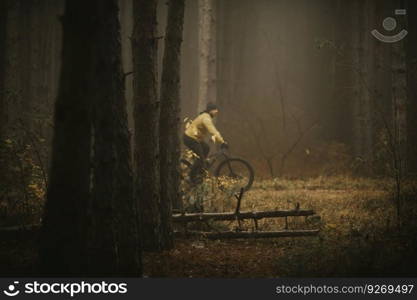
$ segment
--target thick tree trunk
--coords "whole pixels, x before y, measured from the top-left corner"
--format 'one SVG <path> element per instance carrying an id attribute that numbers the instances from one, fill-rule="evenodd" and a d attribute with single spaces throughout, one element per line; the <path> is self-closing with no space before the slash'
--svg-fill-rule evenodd
<path id="1" fill-rule="evenodd" d="M 140 268 L 136 204 L 134 203 L 133 190 L 133 180 L 131 162 L 130 137 L 127 124 L 126 102 L 124 98 L 124 87 L 121 57 L 120 29 L 117 0 L 101 0 L 96 3 L 96 10 L 94 16 L 97 20 L 95 34 L 91 38 L 94 45 L 94 94 L 93 127 L 94 139 L 93 152 L 94 165 L 92 205 L 92 235 L 89 241 L 90 273 L 96 276 L 108 276 L 112 275 L 127 276 L 137 276 L 141 274 Z"/>
<path id="2" fill-rule="evenodd" d="M 208 102 L 216 102 L 216 95 L 217 93 L 216 88 L 217 84 L 216 79 L 216 7 L 216 0 L 199 0 L 199 91 L 197 111 L 200 112 L 204 110 Z"/>
<path id="3" fill-rule="evenodd" d="M 86 273 L 87 265 L 86 240 L 87 219 L 86 212 L 88 207 L 90 187 L 91 109 L 91 97 L 90 88 L 92 73 L 91 65 L 94 47 L 91 37 L 93 33 L 94 23 L 91 17 L 95 12 L 94 1 L 71 0 L 66 2 L 66 8 L 63 20 L 63 37 L 62 70 L 58 97 L 55 106 L 55 125 L 49 187 L 47 193 L 40 248 L 40 263 L 43 274 L 50 276 L 80 276 Z"/>
<path id="4" fill-rule="evenodd" d="M 156 69 L 157 57 L 156 14 L 157 0 L 138 0 L 133 2 L 134 26 L 132 41 L 132 46 L 134 81 L 134 108 L 135 130 L 135 157 L 137 189 L 136 196 L 139 202 L 140 215 L 142 224 L 143 249 L 147 250 L 159 250 L 161 245 L 160 228 L 160 180 L 159 139 L 158 125 L 159 121 L 159 103 L 157 99 L 157 82 Z"/>
<path id="5" fill-rule="evenodd" d="M 172 205 L 176 208 L 181 208 L 181 200 L 179 192 L 180 179 L 179 174 L 180 144 L 179 131 L 181 127 L 180 120 L 180 65 L 184 15 L 184 0 L 171 0 L 169 3 L 168 18 L 165 37 L 165 44 L 161 88 L 160 141 L 161 165 L 161 231 L 163 244 L 163 248 L 169 249 L 173 247 L 173 240 L 171 219 L 172 211 Z"/>

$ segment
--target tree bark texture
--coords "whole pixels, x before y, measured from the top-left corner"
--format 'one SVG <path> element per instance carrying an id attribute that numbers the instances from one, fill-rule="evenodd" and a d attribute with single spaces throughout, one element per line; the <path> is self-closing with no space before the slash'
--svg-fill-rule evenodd
<path id="1" fill-rule="evenodd" d="M 367 161 L 371 158 L 373 153 L 372 144 L 372 131 L 373 121 L 371 105 L 373 94 L 373 82 L 372 78 L 374 65 L 372 48 L 374 44 L 373 37 L 369 34 L 369 30 L 371 22 L 373 9 L 373 2 L 369 0 L 364 1 L 353 1 L 353 16 L 356 20 L 355 28 L 353 31 L 355 36 L 353 42 L 354 51 L 353 55 L 354 81 L 353 117 L 353 140 L 354 154 L 359 157 Z"/>
<path id="2" fill-rule="evenodd" d="M 65 14 L 62 20 L 63 31 L 62 71 L 60 79 L 59 93 L 55 106 L 55 125 L 49 187 L 47 193 L 43 223 L 40 252 L 40 263 L 43 274 L 50 276 L 80 276 L 85 274 L 87 269 L 86 241 L 87 237 L 87 211 L 89 199 L 90 187 L 91 112 L 92 105 L 90 89 L 92 73 L 91 63 L 94 57 L 92 38 L 94 23 L 91 17 L 95 12 L 94 1 L 71 0 L 66 2 Z"/>
<path id="3" fill-rule="evenodd" d="M 244 211 L 237 213 L 231 213 L 227 212 L 221 213 L 201 213 L 179 214 L 174 214 L 172 217 L 174 222 L 186 222 L 214 220 L 219 221 L 231 220 L 242 219 L 253 219 L 272 218 L 294 216 L 308 216 L 316 214 L 313 210 L 277 210 L 275 211 L 260 211 L 258 212 Z"/>
<path id="4" fill-rule="evenodd" d="M 4 129 L 7 122 L 7 116 L 5 98 L 4 84 L 5 72 L 6 47 L 7 21 L 7 5 L 6 0 L 0 0 L 0 142 L 3 142 L 4 136 Z"/>
<path id="5" fill-rule="evenodd" d="M 319 232 L 319 230 L 284 230 L 280 231 L 270 231 L 262 232 L 264 231 L 255 232 L 257 231 L 249 232 L 242 232 L 244 231 L 236 232 L 237 231 L 203 232 L 194 231 L 186 232 L 176 232 L 176 236 L 183 237 L 201 237 L 209 239 L 227 239 L 240 238 L 238 239 L 247 238 L 270 238 L 289 237 L 316 236 Z"/>
<path id="6" fill-rule="evenodd" d="M 92 216 L 92 232 L 89 241 L 90 270 L 92 275 L 101 276 L 137 276 L 141 274 L 140 268 L 137 220 L 137 210 L 133 195 L 133 180 L 131 160 L 130 137 L 127 122 L 126 102 L 124 96 L 124 86 L 121 55 L 120 26 L 118 16 L 118 0 L 95 0 L 96 6 L 94 17 L 97 21 L 94 34 L 91 38 L 94 46 L 94 58 L 93 65 L 94 71 L 93 92 L 93 134 L 93 151 L 94 167 L 91 210 Z"/>
<path id="7" fill-rule="evenodd" d="M 417 1 L 408 1 L 408 24 L 407 28 L 409 32 L 406 42 L 408 84 L 407 126 L 407 145 L 408 143 L 407 156 L 408 170 L 414 174 L 417 174 L 417 117 L 417 63 Z"/>
<path id="8" fill-rule="evenodd" d="M 217 93 L 216 88 L 217 84 L 216 79 L 216 4 L 215 0 L 198 0 L 199 6 L 199 85 L 199 90 L 197 111 L 200 112 L 205 110 L 207 102 L 216 102 Z"/>
<path id="9" fill-rule="evenodd" d="M 2 117 L 3 133 L 13 139 L 23 140 L 27 144 L 39 148 L 42 164 L 48 165 L 50 156 L 49 152 L 52 136 L 52 122 L 51 118 L 57 93 L 60 64 L 60 56 L 62 37 L 58 18 L 63 12 L 64 0 L 26 0 L 11 0 L 7 1 L 3 0 L 3 4 L 7 10 L 7 18 L 2 19 L 7 28 L 5 35 L 5 44 L 4 48 L 6 55 L 2 69 L 4 73 L 3 104 L 3 113 L 7 115 L 7 119 Z M 28 133 L 37 138 L 45 140 L 43 145 L 33 145 L 33 138 L 28 139 Z"/>
<path id="10" fill-rule="evenodd" d="M 165 36 L 165 45 L 161 86 L 160 140 L 161 174 L 161 231 L 164 248 L 173 248 L 173 243 L 172 226 L 171 221 L 172 207 L 181 208 L 181 198 L 179 193 L 180 177 L 179 171 L 180 149 L 180 131 L 181 126 L 180 121 L 180 73 L 181 47 L 183 30 L 184 12 L 184 0 L 171 0 L 169 3 L 167 24 Z"/>
<path id="11" fill-rule="evenodd" d="M 408 91 L 407 86 L 407 77 L 406 54 L 405 41 L 404 39 L 391 44 L 391 57 L 392 95 L 393 127 L 393 133 L 396 150 L 395 148 L 396 171 L 400 177 L 404 174 L 407 166 L 407 95 Z M 399 28 L 406 28 L 406 16 L 398 16 L 397 19 Z M 398 0 L 394 0 L 395 6 L 400 8 L 404 7 L 404 1 Z"/>
<path id="12" fill-rule="evenodd" d="M 133 2 L 134 26 L 132 40 L 132 47 L 134 80 L 133 84 L 134 90 L 135 147 L 136 183 L 136 196 L 139 202 L 140 217 L 142 224 L 142 233 L 143 249 L 148 250 L 159 250 L 161 245 L 160 228 L 160 175 L 159 140 L 159 102 L 157 98 L 157 49 L 156 16 L 157 0 L 139 0 Z"/>

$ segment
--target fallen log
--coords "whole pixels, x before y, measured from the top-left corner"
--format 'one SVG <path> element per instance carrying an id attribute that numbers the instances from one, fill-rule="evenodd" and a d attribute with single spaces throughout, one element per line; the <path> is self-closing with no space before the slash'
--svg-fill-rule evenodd
<path id="1" fill-rule="evenodd" d="M 248 219 L 253 219 L 272 218 L 294 216 L 308 216 L 316 214 L 313 210 L 278 210 L 274 211 L 265 211 L 253 212 L 249 211 L 236 213 L 232 212 L 214 213 L 198 213 L 178 214 L 174 214 L 171 219 L 175 222 L 188 222 L 206 220 L 213 220 L 220 221 L 225 220 Z"/>
<path id="2" fill-rule="evenodd" d="M 189 231 L 183 232 L 175 232 L 175 237 L 189 237 L 193 236 L 202 237 L 210 239 L 221 239 L 244 238 L 267 238 L 290 237 L 315 236 L 319 233 L 319 230 L 283 230 L 281 231 L 255 231 L 251 232 L 245 231 L 234 231 L 212 232 Z"/>

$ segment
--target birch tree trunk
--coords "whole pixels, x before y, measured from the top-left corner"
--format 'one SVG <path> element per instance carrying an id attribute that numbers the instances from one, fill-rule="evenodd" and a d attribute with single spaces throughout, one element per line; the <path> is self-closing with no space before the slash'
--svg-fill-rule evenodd
<path id="1" fill-rule="evenodd" d="M 199 8 L 199 87 L 197 111 L 198 112 L 205 110 L 207 102 L 216 102 L 217 89 L 216 76 L 216 11 L 215 0 L 198 0 Z"/>
<path id="2" fill-rule="evenodd" d="M 156 16 L 157 0 L 138 0 L 133 2 L 134 26 L 132 40 L 132 46 L 134 81 L 134 108 L 135 130 L 135 145 L 136 183 L 136 196 L 138 200 L 142 227 L 142 233 L 143 249 L 148 250 L 159 250 L 161 246 L 160 225 L 160 169 L 159 146 L 159 132 L 158 128 L 159 118 L 159 102 L 157 98 L 157 55 Z"/>
<path id="3" fill-rule="evenodd" d="M 180 65 L 184 15 L 184 0 L 172 0 L 169 2 L 168 15 L 168 19 L 166 28 L 161 89 L 160 141 L 161 157 L 161 231 L 163 244 L 163 248 L 168 249 L 173 248 L 172 215 L 172 206 L 179 208 L 181 200 L 179 192 L 180 179 L 179 174 L 180 144 L 179 131 L 181 127 L 180 120 Z"/>

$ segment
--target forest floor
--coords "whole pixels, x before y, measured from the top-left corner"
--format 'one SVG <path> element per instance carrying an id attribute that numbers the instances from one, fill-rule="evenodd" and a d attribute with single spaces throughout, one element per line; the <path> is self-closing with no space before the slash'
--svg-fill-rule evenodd
<path id="1" fill-rule="evenodd" d="M 301 209 L 313 209 L 317 215 L 308 217 L 288 217 L 288 229 L 320 229 L 320 233 L 313 237 L 276 238 L 270 239 L 207 240 L 203 238 L 185 239 L 177 239 L 173 250 L 156 253 L 144 253 L 144 276 L 149 277 L 178 277 L 182 278 L 197 277 L 223 278 L 286 277 L 350 277 L 373 276 L 377 277 L 400 276 L 417 276 L 417 189 L 417 183 L 405 183 L 402 204 L 402 228 L 398 229 L 392 185 L 388 180 L 362 179 L 355 179 L 347 177 L 320 177 L 307 180 L 288 180 L 280 179 L 255 182 L 253 188 L 243 196 L 241 211 L 251 210 L 255 211 L 281 209 L 292 209 L 299 203 Z M 20 238 L 0 239 L 0 276 L 36 276 L 36 236 L 26 236 Z M 206 211 L 233 211 L 236 203 L 235 199 L 216 192 L 205 204 Z M 260 220 L 259 225 L 261 230 L 282 230 L 285 226 L 284 218 Z M 217 222 L 210 225 L 220 230 L 232 229 L 236 226 L 235 222 Z M 245 221 L 243 226 L 249 230 L 252 226 L 252 221 Z"/>
<path id="2" fill-rule="evenodd" d="M 209 277 L 213 278 L 296 277 L 417 276 L 417 194 L 417 185 L 410 182 L 404 185 L 402 209 L 402 229 L 398 228 L 392 182 L 385 180 L 341 177 L 322 177 L 306 180 L 286 180 L 280 179 L 256 182 L 251 190 L 244 195 L 241 211 L 251 210 L 255 211 L 281 209 L 292 209 L 299 203 L 301 209 L 313 209 L 317 216 L 303 217 L 288 217 L 288 229 L 320 229 L 320 235 L 313 237 L 276 238 L 270 239 L 208 240 L 203 238 L 190 240 L 181 239 L 176 241 L 175 249 L 158 254 L 152 253 L 145 253 L 145 275 L 151 277 Z M 204 205 L 207 211 L 234 211 L 236 200 L 232 198 L 225 198 L 217 194 Z M 261 220 L 259 224 L 261 230 L 282 230 L 285 226 L 284 218 Z M 217 222 L 217 230 L 233 229 L 237 224 L 234 222 Z M 250 230 L 252 226 L 252 221 L 245 221 L 244 225 Z"/>

